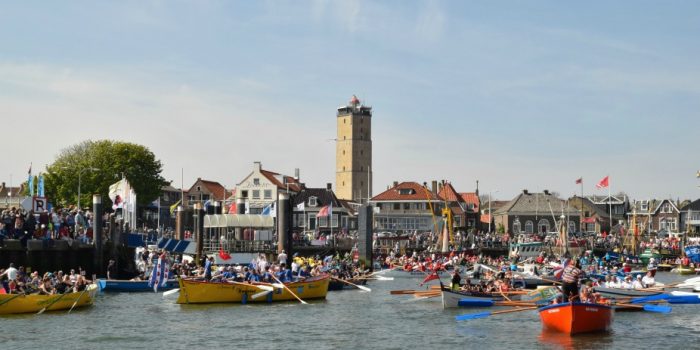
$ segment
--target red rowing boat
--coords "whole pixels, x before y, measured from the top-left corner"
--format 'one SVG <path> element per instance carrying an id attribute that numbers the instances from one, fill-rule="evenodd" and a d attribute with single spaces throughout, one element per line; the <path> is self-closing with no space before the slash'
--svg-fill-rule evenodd
<path id="1" fill-rule="evenodd" d="M 608 305 L 574 302 L 572 303 L 566 303 L 549 305 L 539 309 L 539 312 L 542 323 L 545 328 L 569 334 L 577 334 L 582 333 L 606 331 L 610 329 L 613 319 L 613 309 Z"/>

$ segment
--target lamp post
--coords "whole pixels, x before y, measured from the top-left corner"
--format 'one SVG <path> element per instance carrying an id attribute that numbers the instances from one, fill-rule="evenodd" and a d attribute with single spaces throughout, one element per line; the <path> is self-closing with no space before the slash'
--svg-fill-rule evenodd
<path id="1" fill-rule="evenodd" d="M 493 220 L 494 219 L 492 214 L 491 207 L 492 197 L 492 191 L 489 191 L 489 233 L 491 233 L 491 224 Z M 500 191 L 498 190 L 497 190 L 493 192 L 493 193 L 497 193 Z"/>
<path id="2" fill-rule="evenodd" d="M 81 178 L 83 173 L 88 170 L 93 171 L 98 171 L 101 169 L 90 167 L 85 167 L 87 168 L 83 168 L 78 171 L 78 192 L 77 207 L 79 211 L 81 209 L 80 205 L 81 189 Z M 60 167 L 63 169 L 71 169 L 68 167 Z"/>

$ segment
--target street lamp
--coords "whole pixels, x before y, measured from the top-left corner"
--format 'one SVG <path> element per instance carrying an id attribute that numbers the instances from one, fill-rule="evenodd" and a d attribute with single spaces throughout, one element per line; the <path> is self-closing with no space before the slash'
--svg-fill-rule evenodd
<path id="1" fill-rule="evenodd" d="M 492 196 L 491 198 L 492 192 L 490 190 L 489 192 L 489 233 L 491 233 L 491 223 L 493 220 L 494 219 L 492 213 L 491 208 Z M 497 190 L 492 193 L 499 193 L 499 190 Z"/>
<path id="2" fill-rule="evenodd" d="M 80 202 L 81 192 L 81 178 L 83 173 L 88 170 L 93 171 L 99 171 L 100 169 L 92 167 L 85 167 L 87 168 L 83 168 L 78 171 L 78 195 L 77 204 L 78 210 L 81 210 Z M 68 167 L 60 167 L 63 169 L 71 169 Z"/>

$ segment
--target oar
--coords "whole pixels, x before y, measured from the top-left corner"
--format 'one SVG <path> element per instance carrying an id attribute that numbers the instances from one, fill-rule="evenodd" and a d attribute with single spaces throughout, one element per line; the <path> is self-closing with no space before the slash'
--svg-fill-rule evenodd
<path id="1" fill-rule="evenodd" d="M 275 276 L 273 275 L 275 274 L 271 274 L 272 278 L 274 279 L 283 286 L 284 290 L 285 289 L 293 296 L 303 304 L 309 304 L 300 298 L 293 292 Z"/>
<path id="2" fill-rule="evenodd" d="M 393 290 L 389 292 L 391 293 L 389 294 L 394 295 L 399 295 L 410 294 L 414 294 L 419 291 L 413 290 Z"/>
<path id="3" fill-rule="evenodd" d="M 170 295 L 179 293 L 180 289 L 178 288 L 177 288 L 164 292 L 163 293 L 163 297 L 169 296 Z"/>
<path id="4" fill-rule="evenodd" d="M 20 296 L 25 295 L 23 294 L 16 294 L 1 302 L 0 301 L 0 306 L 5 304 L 11 301 Z"/>
<path id="5" fill-rule="evenodd" d="M 634 304 L 647 303 L 645 302 L 656 301 L 665 300 L 673 296 L 666 294 L 661 293 L 663 294 L 659 294 L 645 297 L 631 298 L 630 303 Z"/>
<path id="6" fill-rule="evenodd" d="M 532 310 L 539 308 L 537 305 L 532 307 L 528 307 L 516 309 L 496 311 L 494 312 L 486 312 L 474 314 L 469 314 L 459 315 L 454 318 L 458 321 L 474 319 L 485 318 L 492 315 L 517 312 L 523 311 Z"/>
<path id="7" fill-rule="evenodd" d="M 68 312 L 69 314 L 72 310 L 77 304 L 80 300 L 84 294 L 88 289 L 88 286 L 85 286 L 85 288 L 81 293 L 74 303 L 72 305 Z"/>
<path id="8" fill-rule="evenodd" d="M 339 281 L 344 283 L 355 287 L 362 290 L 369 292 L 371 292 L 371 289 L 367 287 L 358 285 L 342 279 L 331 276 L 332 279 Z"/>
<path id="9" fill-rule="evenodd" d="M 263 291 L 256 293 L 251 296 L 252 299 L 256 299 L 269 294 L 273 291 L 271 290 L 263 290 Z"/>
<path id="10" fill-rule="evenodd" d="M 505 306 L 528 307 L 535 306 L 535 303 L 525 302 L 515 302 L 511 301 L 505 302 L 498 301 L 486 299 L 473 299 L 465 298 L 467 299 L 462 299 L 458 301 L 458 306 L 467 307 L 482 307 L 501 306 Z"/>
<path id="11" fill-rule="evenodd" d="M 645 311 L 661 313 L 670 313 L 672 309 L 671 308 L 670 306 L 654 305 L 649 304 L 639 305 L 631 304 L 618 303 L 613 305 L 625 307 L 642 309 Z"/>
<path id="12" fill-rule="evenodd" d="M 700 297 L 696 296 L 671 296 L 666 299 L 667 303 L 674 304 L 700 304 Z"/>
<path id="13" fill-rule="evenodd" d="M 42 309 L 38 312 L 37 311 L 37 315 L 41 314 L 46 311 L 46 310 L 60 300 L 66 295 L 71 293 L 64 293 L 66 294 L 62 294 L 53 301 L 48 305 Z"/>

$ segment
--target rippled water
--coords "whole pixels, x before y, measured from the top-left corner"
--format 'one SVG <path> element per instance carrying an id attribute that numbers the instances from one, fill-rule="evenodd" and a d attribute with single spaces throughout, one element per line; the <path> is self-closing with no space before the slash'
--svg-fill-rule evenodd
<path id="1" fill-rule="evenodd" d="M 415 289 L 421 280 L 417 277 L 371 282 L 372 293 L 352 291 L 330 292 L 326 301 L 311 301 L 308 306 L 290 302 L 267 305 L 218 304 L 214 305 L 176 305 L 173 299 L 165 299 L 159 294 L 99 294 L 94 306 L 74 311 L 69 315 L 64 311 L 36 315 L 0 316 L 0 349 L 96 349 L 109 348 L 150 349 L 221 348 L 263 349 L 412 349 L 435 348 L 524 349 L 541 348 L 548 349 L 571 348 L 596 349 L 662 348 L 667 349 L 698 347 L 700 320 L 700 305 L 675 305 L 671 314 L 628 312 L 616 314 L 612 332 L 572 337 L 543 332 L 536 311 L 498 315 L 483 319 L 460 322 L 453 321 L 455 315 L 494 309 L 463 309 L 443 310 L 439 298 L 411 301 L 413 296 L 391 296 L 388 291 L 398 289 Z M 679 276 L 659 273 L 659 281 L 677 281 Z"/>

